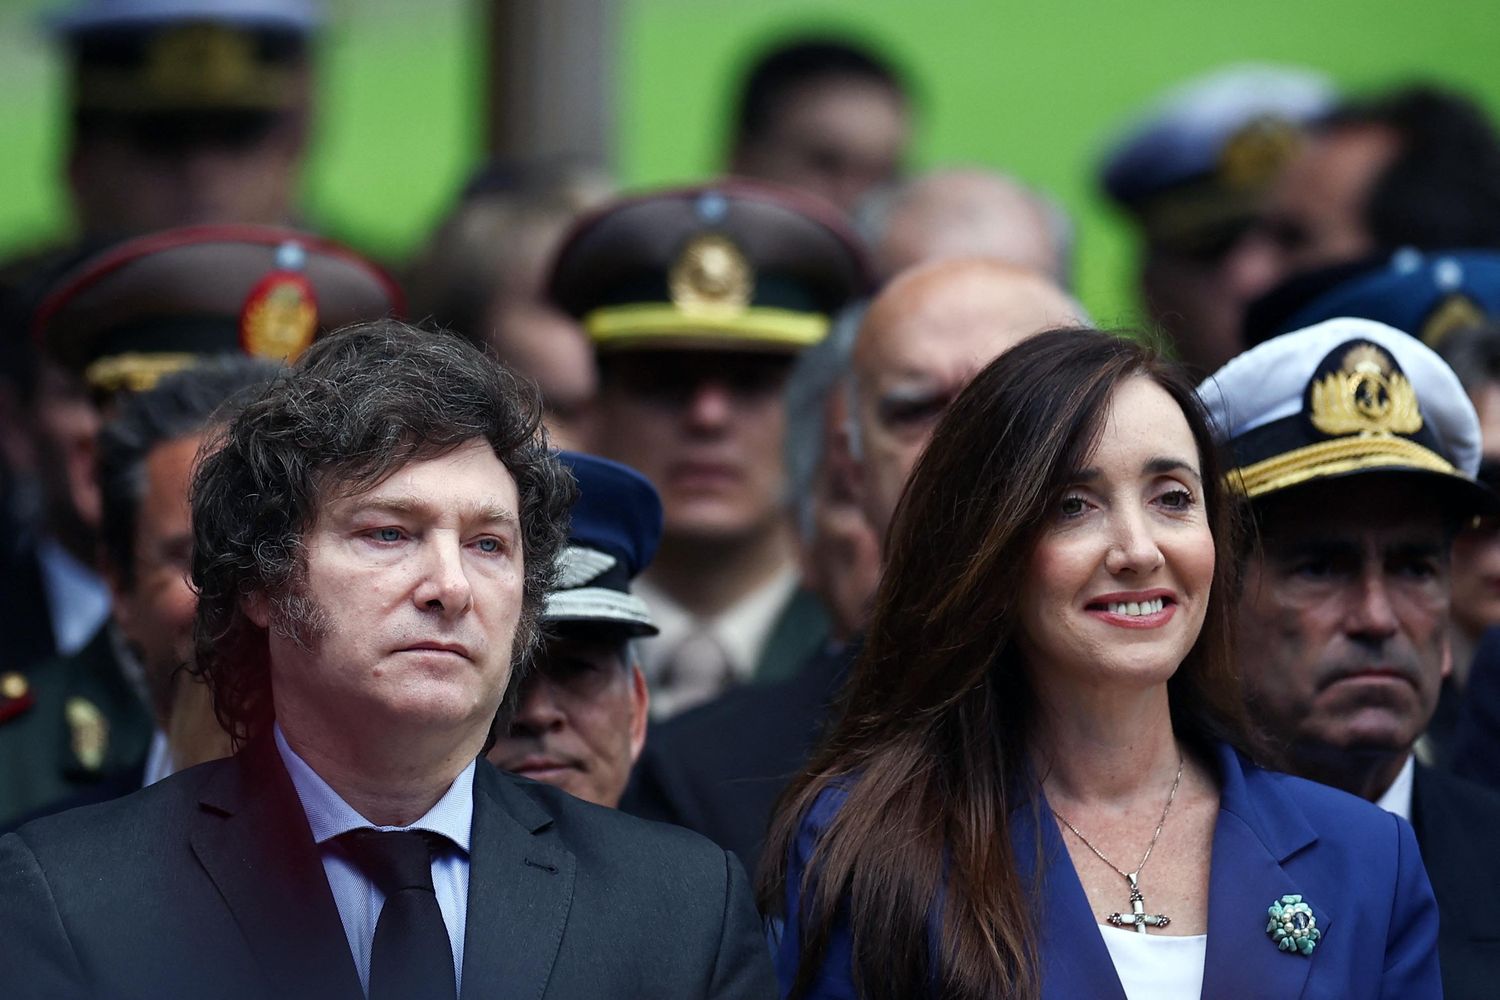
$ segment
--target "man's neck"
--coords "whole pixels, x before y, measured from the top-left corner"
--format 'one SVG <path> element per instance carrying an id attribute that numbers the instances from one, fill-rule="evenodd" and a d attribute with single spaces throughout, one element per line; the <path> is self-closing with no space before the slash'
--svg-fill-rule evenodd
<path id="1" fill-rule="evenodd" d="M 1300 777 L 1343 790 L 1371 802 L 1377 801 L 1393 784 L 1410 755 L 1410 750 L 1389 754 L 1371 755 L 1333 752 L 1328 754 L 1304 755 L 1295 760 L 1294 772 Z"/>
<path id="2" fill-rule="evenodd" d="M 278 722 L 289 747 L 353 809 L 377 826 L 407 826 L 428 813 L 478 753 L 480 745 L 444 747 L 440 745 L 414 746 L 412 742 L 390 734 L 361 749 L 331 736 L 328 726 L 306 726 L 301 719 L 283 717 L 278 708 Z"/>
<path id="3" fill-rule="evenodd" d="M 683 608 L 700 618 L 713 618 L 767 584 L 794 562 L 794 556 L 790 528 L 779 518 L 773 527 L 749 536 L 732 539 L 708 539 L 664 536 L 656 557 L 646 575 L 650 582 Z"/>

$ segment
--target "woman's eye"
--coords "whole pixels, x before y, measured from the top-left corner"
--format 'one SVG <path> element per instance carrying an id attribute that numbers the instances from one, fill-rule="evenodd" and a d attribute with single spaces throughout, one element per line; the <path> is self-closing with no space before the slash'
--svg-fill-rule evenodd
<path id="1" fill-rule="evenodd" d="M 1173 510 L 1184 510 L 1189 509 L 1194 505 L 1195 499 L 1190 491 L 1183 489 L 1172 489 L 1161 495 L 1159 502 L 1164 506 Z"/>
<path id="2" fill-rule="evenodd" d="M 1086 508 L 1086 503 L 1082 498 L 1074 496 L 1070 496 L 1064 498 L 1059 504 L 1059 513 L 1065 517 L 1073 517 L 1082 514 Z"/>

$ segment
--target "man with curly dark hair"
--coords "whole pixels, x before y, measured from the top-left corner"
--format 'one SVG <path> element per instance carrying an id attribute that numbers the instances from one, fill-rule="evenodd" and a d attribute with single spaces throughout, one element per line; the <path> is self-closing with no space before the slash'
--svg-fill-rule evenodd
<path id="1" fill-rule="evenodd" d="M 535 388 L 458 339 L 383 320 L 321 340 L 206 445 L 193 490 L 196 667 L 211 686 L 219 719 L 241 747 L 234 757 L 188 770 L 127 798 L 30 824 L 0 842 L 0 939 L 8 943 L 7 995 L 440 998 L 498 995 L 573 997 L 639 996 L 751 998 L 771 994 L 770 967 L 742 870 L 722 851 L 688 833 L 643 823 L 478 763 L 525 672 L 576 488 L 546 446 Z"/>

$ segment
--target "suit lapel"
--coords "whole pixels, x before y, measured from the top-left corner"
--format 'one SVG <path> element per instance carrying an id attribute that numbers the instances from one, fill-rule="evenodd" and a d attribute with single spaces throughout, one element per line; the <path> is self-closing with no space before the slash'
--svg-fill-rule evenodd
<path id="1" fill-rule="evenodd" d="M 1221 803 L 1212 846 L 1207 947 L 1202 997 L 1206 1000 L 1242 996 L 1246 982 L 1255 982 L 1257 995 L 1289 1000 L 1301 996 L 1317 952 L 1308 957 L 1279 951 L 1266 931 L 1268 907 L 1284 895 L 1302 893 L 1302 888 L 1283 864 L 1317 839 L 1298 806 L 1271 782 L 1258 781 L 1254 801 L 1248 793 L 1247 782 L 1257 777 L 1245 774 L 1236 752 L 1221 746 Z M 1305 899 L 1325 935 L 1335 918 L 1315 900 Z"/>
<path id="2" fill-rule="evenodd" d="M 541 997 L 557 956 L 573 898 L 576 858 L 557 840 L 551 817 L 514 780 L 503 777 L 481 759 L 475 778 L 475 800 L 461 1000 L 500 995 L 521 1000 Z"/>
<path id="3" fill-rule="evenodd" d="M 206 785 L 189 833 L 192 848 L 218 889 L 242 931 L 251 950 L 280 995 L 363 999 L 347 939 L 299 800 L 269 737 L 257 740 L 219 769 Z"/>
<path id="4" fill-rule="evenodd" d="M 1063 842 L 1039 792 L 1037 799 L 1014 810 L 1011 815 L 1011 837 L 1019 875 L 1033 886 L 1041 911 L 1035 915 L 1039 949 L 1043 964 L 1043 1000 L 1089 997 L 1093 1000 L 1125 1000 L 1125 995 L 1097 923 Z M 1034 876 L 1039 862 L 1041 867 L 1040 877 Z"/>

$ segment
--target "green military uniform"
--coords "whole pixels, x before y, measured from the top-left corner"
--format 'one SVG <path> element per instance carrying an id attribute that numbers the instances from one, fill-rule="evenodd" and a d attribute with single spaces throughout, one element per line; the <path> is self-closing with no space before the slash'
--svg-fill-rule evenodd
<path id="1" fill-rule="evenodd" d="M 112 627 L 107 625 L 77 654 L 40 663 L 26 670 L 0 674 L 0 828 L 8 827 L 24 816 L 93 787 L 108 778 L 142 772 L 152 736 L 154 722 L 141 691 L 127 679 L 120 662 Z"/>

